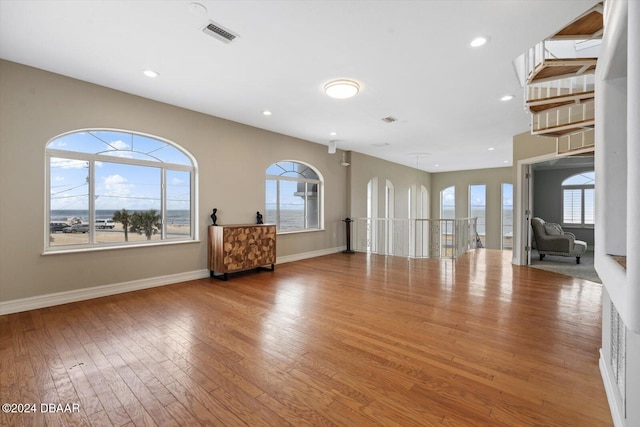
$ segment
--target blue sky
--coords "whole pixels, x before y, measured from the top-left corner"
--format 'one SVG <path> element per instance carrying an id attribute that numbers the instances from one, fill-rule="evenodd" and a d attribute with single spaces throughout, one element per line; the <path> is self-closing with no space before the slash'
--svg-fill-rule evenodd
<path id="1" fill-rule="evenodd" d="M 95 162 L 95 209 L 119 210 L 124 208 L 132 211 L 136 210 L 161 209 L 161 167 L 132 165 L 100 160 Z M 81 132 L 65 135 L 50 142 L 47 148 L 107 156 L 117 158 L 139 159 L 155 162 L 162 167 L 165 162 L 191 165 L 189 158 L 177 149 L 166 142 L 135 134 L 109 131 Z M 67 159 L 60 157 L 52 157 L 50 171 L 51 201 L 51 210 L 69 209 L 80 210 L 88 210 L 89 184 L 89 161 Z M 167 170 L 167 209 L 190 209 L 190 172 L 184 171 Z"/>

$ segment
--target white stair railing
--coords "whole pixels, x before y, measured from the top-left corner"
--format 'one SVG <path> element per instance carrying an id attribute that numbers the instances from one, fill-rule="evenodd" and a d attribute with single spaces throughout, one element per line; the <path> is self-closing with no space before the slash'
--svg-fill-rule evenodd
<path id="1" fill-rule="evenodd" d="M 563 96 L 585 93 L 593 91 L 595 86 L 595 73 L 589 73 L 576 76 L 567 77 L 553 80 L 532 83 L 527 86 L 525 102 Z"/>
<path id="2" fill-rule="evenodd" d="M 477 218 L 445 219 L 399 219 L 377 218 L 352 218 L 352 238 L 351 247 L 354 251 L 415 258 L 455 258 L 477 247 Z"/>

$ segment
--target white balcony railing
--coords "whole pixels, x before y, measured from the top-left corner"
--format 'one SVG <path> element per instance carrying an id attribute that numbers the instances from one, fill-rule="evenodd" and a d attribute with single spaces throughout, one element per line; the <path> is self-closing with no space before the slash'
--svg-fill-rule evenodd
<path id="1" fill-rule="evenodd" d="M 354 251 L 386 255 L 403 256 L 413 258 L 455 258 L 477 247 L 477 218 L 449 219 L 397 219 L 375 218 L 353 218 L 351 247 Z"/>

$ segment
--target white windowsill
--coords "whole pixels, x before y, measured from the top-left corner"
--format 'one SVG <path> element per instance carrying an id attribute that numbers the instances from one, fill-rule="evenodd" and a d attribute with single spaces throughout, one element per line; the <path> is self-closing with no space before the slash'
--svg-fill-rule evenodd
<path id="1" fill-rule="evenodd" d="M 200 243 L 200 240 L 182 240 L 178 241 L 163 241 L 151 243 L 136 243 L 124 245 L 120 244 L 116 245 L 102 246 L 94 246 L 96 247 L 87 246 L 72 248 L 50 249 L 45 251 L 40 255 L 46 255 L 44 256 L 53 255 L 75 253 L 93 252 L 109 250 L 127 249 L 131 248 L 152 247 L 170 245 Z"/>

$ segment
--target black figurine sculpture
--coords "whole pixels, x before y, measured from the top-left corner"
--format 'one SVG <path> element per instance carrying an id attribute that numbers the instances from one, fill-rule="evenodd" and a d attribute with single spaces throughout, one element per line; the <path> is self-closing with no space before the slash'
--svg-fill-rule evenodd
<path id="1" fill-rule="evenodd" d="M 256 214 L 257 224 L 264 224 L 263 219 L 263 215 L 258 211 Z"/>
<path id="2" fill-rule="evenodd" d="M 217 217 L 216 212 L 217 214 L 217 208 L 214 208 L 211 215 L 210 216 L 212 221 L 212 225 L 215 226 L 217 226 L 216 221 L 217 223 Z"/>

